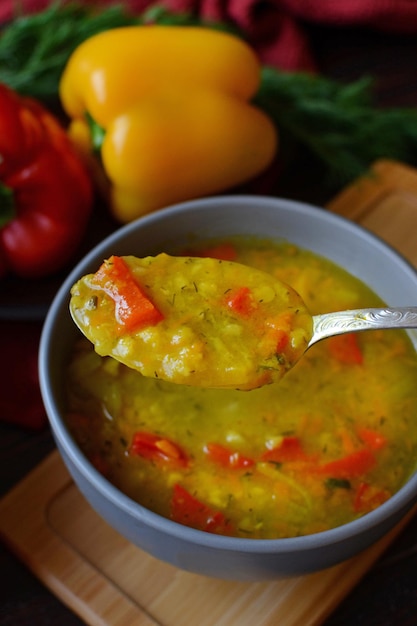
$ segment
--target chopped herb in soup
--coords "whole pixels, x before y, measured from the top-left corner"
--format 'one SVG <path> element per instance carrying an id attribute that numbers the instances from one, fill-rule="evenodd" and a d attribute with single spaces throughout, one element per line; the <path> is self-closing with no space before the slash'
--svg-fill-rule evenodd
<path id="1" fill-rule="evenodd" d="M 299 295 L 290 287 L 270 274 L 245 265 L 220 259 L 160 255 L 153 257 L 140 258 L 113 256 L 104 262 L 96 273 L 84 276 L 73 286 L 70 307 L 74 320 L 101 356 L 111 356 L 144 375 L 176 383 L 204 387 L 251 389 L 277 381 L 295 364 L 304 353 L 312 334 L 312 319 Z"/>
<path id="2" fill-rule="evenodd" d="M 68 372 L 68 424 L 82 450 L 100 472 L 127 495 L 152 510 L 175 521 L 204 531 L 249 538 L 274 538 L 298 536 L 322 531 L 345 523 L 377 508 L 399 489 L 416 467 L 417 449 L 417 357 L 408 335 L 403 331 L 384 330 L 344 335 L 325 340 L 313 346 L 280 382 L 249 391 L 184 386 L 144 376 L 112 358 L 99 356 L 84 337 L 76 343 Z M 265 271 L 295 288 L 312 314 L 383 304 L 363 283 L 330 262 L 291 244 L 237 238 L 212 244 L 187 253 L 233 260 Z"/>

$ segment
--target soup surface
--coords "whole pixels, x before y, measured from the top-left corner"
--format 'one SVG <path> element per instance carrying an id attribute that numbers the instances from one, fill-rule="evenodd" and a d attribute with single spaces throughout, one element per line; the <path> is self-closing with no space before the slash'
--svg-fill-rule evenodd
<path id="1" fill-rule="evenodd" d="M 344 335 L 316 343 L 281 381 L 252 391 L 190 387 L 145 377 L 110 357 L 100 357 L 85 338 L 77 342 L 68 371 L 68 424 L 82 450 L 104 476 L 134 500 L 170 519 L 205 531 L 249 538 L 273 538 L 297 536 L 326 530 L 366 514 L 386 501 L 406 480 L 415 469 L 417 454 L 417 356 L 406 332 L 385 330 Z M 312 314 L 352 308 L 379 306 L 383 303 L 364 284 L 327 260 L 288 243 L 240 238 L 210 243 L 187 253 L 236 261 L 264 270 L 292 286 L 299 293 Z"/>

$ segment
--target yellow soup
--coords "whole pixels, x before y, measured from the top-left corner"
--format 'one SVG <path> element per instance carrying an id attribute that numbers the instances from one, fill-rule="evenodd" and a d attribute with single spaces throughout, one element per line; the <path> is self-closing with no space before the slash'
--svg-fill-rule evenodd
<path id="1" fill-rule="evenodd" d="M 161 515 L 205 531 L 250 538 L 273 538 L 297 536 L 333 528 L 363 515 L 382 504 L 405 482 L 415 468 L 417 448 L 417 357 L 407 334 L 402 331 L 372 331 L 331 338 L 313 346 L 281 381 L 252 391 L 190 387 L 145 377 L 110 357 L 99 356 L 87 340 L 79 339 L 68 370 L 68 424 L 84 453 L 105 477 L 133 499 Z M 330 262 L 291 244 L 235 238 L 187 253 L 233 260 L 266 271 L 296 289 L 312 314 L 352 308 L 379 306 L 383 304 L 363 283 Z"/>

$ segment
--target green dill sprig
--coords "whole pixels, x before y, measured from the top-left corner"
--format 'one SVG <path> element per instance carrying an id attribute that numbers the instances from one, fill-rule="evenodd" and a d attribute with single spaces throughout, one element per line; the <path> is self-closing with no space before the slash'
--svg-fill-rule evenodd
<path id="1" fill-rule="evenodd" d="M 58 101 L 58 85 L 64 68 L 71 54 L 83 41 L 100 32 L 114 28 L 140 24 L 182 25 L 186 26 L 201 25 L 216 29 L 236 32 L 233 28 L 219 22 L 202 22 L 199 18 L 187 13 L 179 14 L 173 13 L 158 5 L 154 5 L 139 15 L 131 15 L 123 4 L 115 4 L 100 10 L 96 10 L 76 2 L 64 4 L 58 1 L 39 13 L 19 16 L 3 29 L 0 38 L 0 80 L 22 95 L 28 95 L 46 102 Z"/>
<path id="2" fill-rule="evenodd" d="M 362 175 L 374 161 L 380 158 L 389 158 L 417 165 L 417 111 L 413 109 L 398 108 L 386 109 L 374 107 L 372 100 L 373 79 L 366 77 L 345 85 L 319 75 L 280 72 L 273 68 L 265 67 L 262 71 L 261 87 L 255 99 L 256 104 L 270 115 L 283 136 L 283 142 L 290 141 L 311 152 L 315 158 L 324 165 L 330 183 L 342 185 Z"/>
<path id="3" fill-rule="evenodd" d="M 0 82 L 4 83 L 21 94 L 37 98 L 45 102 L 56 101 L 58 97 L 58 85 L 63 70 L 72 52 L 85 40 L 93 35 L 111 28 L 138 23 L 138 18 L 129 15 L 121 5 L 114 5 L 102 11 L 95 12 L 90 8 L 77 3 L 62 4 L 55 1 L 45 10 L 35 14 L 19 16 L 3 29 L 0 38 Z"/>

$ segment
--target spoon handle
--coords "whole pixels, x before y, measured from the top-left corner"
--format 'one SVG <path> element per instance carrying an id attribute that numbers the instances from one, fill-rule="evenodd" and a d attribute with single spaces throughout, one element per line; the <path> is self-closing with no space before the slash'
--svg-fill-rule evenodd
<path id="1" fill-rule="evenodd" d="M 378 308 L 347 310 L 318 315 L 313 316 L 313 336 L 309 343 L 308 347 L 321 340 L 329 337 L 350 332 L 379 329 L 417 328 L 417 307 L 399 307 L 395 308 Z"/>

